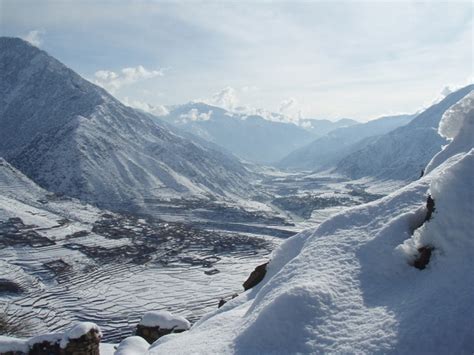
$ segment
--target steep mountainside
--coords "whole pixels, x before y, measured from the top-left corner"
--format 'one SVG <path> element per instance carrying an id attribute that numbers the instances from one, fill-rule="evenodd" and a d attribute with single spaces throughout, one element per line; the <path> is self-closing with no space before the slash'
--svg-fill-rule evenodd
<path id="1" fill-rule="evenodd" d="M 0 158 L 0 221 L 5 221 L 9 218 L 20 218 L 28 224 L 33 224 L 45 227 L 57 226 L 59 220 L 67 219 L 71 222 L 86 223 L 96 220 L 102 211 L 90 205 L 84 204 L 77 200 L 69 198 L 61 198 L 43 189 L 36 184 L 19 171 L 12 166 L 4 159 Z"/>
<path id="2" fill-rule="evenodd" d="M 336 165 L 341 158 L 359 148 L 363 141 L 367 138 L 386 133 L 396 128 L 407 124 L 414 117 L 411 115 L 394 116 L 384 117 L 362 124 L 353 125 L 337 129 L 303 147 L 292 152 L 281 160 L 278 164 L 281 168 L 307 170 L 314 170 L 328 167 Z"/>
<path id="3" fill-rule="evenodd" d="M 230 112 L 218 107 L 196 102 L 172 107 L 169 114 L 160 118 L 182 129 L 197 135 L 224 148 L 243 159 L 253 162 L 262 163 L 274 163 L 290 152 L 308 143 L 331 130 L 343 126 L 353 124 L 354 121 L 346 119 L 335 122 L 324 120 L 305 120 L 305 128 L 289 123 L 272 121 L 257 115 L 249 115 Z"/>
<path id="4" fill-rule="evenodd" d="M 437 128 L 444 112 L 474 89 L 474 85 L 470 85 L 448 95 L 441 101 L 421 113 L 410 123 L 378 138 L 369 144 L 347 156 L 339 162 L 336 171 L 352 178 L 358 178 L 366 176 L 376 177 L 380 179 L 413 180 L 419 177 L 421 172 L 433 155 L 441 150 L 442 145 L 446 144 L 446 140 L 437 133 Z"/>
<path id="5" fill-rule="evenodd" d="M 112 208 L 126 208 L 140 205 L 144 199 L 161 199 L 181 197 L 202 198 L 219 196 L 246 195 L 252 189 L 247 180 L 251 174 L 237 159 L 174 133 L 146 115 L 122 104 L 102 89 L 85 80 L 46 53 L 19 39 L 11 38 L 0 38 L 0 127 L 0 154 L 37 183 L 48 190 L 69 195 Z"/>

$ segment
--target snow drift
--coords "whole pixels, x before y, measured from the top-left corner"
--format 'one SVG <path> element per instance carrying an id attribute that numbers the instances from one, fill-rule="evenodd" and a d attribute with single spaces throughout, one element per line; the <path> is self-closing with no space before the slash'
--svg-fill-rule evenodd
<path id="1" fill-rule="evenodd" d="M 443 353 L 472 354 L 474 347 L 472 332 L 474 328 L 474 269 L 474 235 L 473 184 L 474 168 L 472 96 L 468 96 L 444 115 L 440 132 L 453 139 L 430 163 L 430 171 L 421 179 L 380 200 L 348 210 L 332 217 L 313 230 L 305 231 L 286 241 L 274 253 L 265 278 L 259 285 L 229 302 L 197 323 L 187 333 L 166 336 L 155 342 L 149 350 L 148 354 L 227 353 L 243 354 L 264 353 L 282 354 L 295 353 Z M 427 245 L 434 249 L 429 262 L 425 270 L 418 270 L 411 265 L 417 256 L 419 247 Z M 433 195 L 435 210 L 430 220 L 425 222 L 427 194 Z"/>

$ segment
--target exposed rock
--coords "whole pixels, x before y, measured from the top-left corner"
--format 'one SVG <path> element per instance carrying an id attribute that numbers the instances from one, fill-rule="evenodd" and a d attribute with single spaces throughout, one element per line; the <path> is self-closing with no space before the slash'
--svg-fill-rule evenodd
<path id="1" fill-rule="evenodd" d="M 415 261 L 414 262 L 413 266 L 421 270 L 425 269 L 426 265 L 429 263 L 432 252 L 435 249 L 429 246 L 424 246 L 420 248 L 418 248 L 419 255 Z"/>
<path id="2" fill-rule="evenodd" d="M 173 333 L 181 333 L 190 328 L 190 323 L 183 317 L 174 315 L 166 311 L 157 311 L 153 312 L 149 312 L 144 315 L 139 325 L 137 325 L 136 335 L 141 337 L 151 344 L 161 337 Z"/>
<path id="3" fill-rule="evenodd" d="M 75 325 L 63 335 L 60 344 L 60 355 L 100 355 L 99 345 L 102 338 L 102 334 L 98 326 L 93 323 L 87 322 L 82 322 Z"/>
<path id="4" fill-rule="evenodd" d="M 260 265 L 255 268 L 248 278 L 243 284 L 244 290 L 246 290 L 250 289 L 255 286 L 262 281 L 266 274 L 266 268 L 268 264 L 268 262 L 265 263 Z"/>
<path id="5" fill-rule="evenodd" d="M 428 195 L 426 204 L 427 212 L 425 219 L 425 221 L 429 221 L 431 219 L 432 215 L 432 214 L 435 210 L 435 203 L 431 196 L 432 195 Z"/>
<path id="6" fill-rule="evenodd" d="M 223 305 L 227 303 L 227 302 L 228 301 L 223 298 L 221 298 L 218 304 L 218 308 L 222 307 Z M 231 299 L 233 299 L 237 297 L 238 295 L 239 294 L 235 293 L 231 296 Z"/>
<path id="7" fill-rule="evenodd" d="M 64 333 L 57 333 L 55 334 L 49 334 L 37 336 L 29 339 L 28 342 L 29 350 L 28 355 L 52 355 L 61 354 L 60 342 L 61 342 Z"/>

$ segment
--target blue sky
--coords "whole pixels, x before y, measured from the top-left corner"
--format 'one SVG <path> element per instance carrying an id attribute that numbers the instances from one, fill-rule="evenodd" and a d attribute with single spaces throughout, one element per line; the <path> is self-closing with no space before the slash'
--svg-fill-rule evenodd
<path id="1" fill-rule="evenodd" d="M 446 86 L 456 87 L 471 83 L 473 76 L 473 2 L 366 2 L 344 1 L 335 2 L 201 1 L 166 2 L 160 1 L 44 1 L 0 0 L 0 34 L 27 38 L 85 77 L 104 86 L 121 100 L 138 105 L 145 102 L 152 105 L 175 104 L 200 99 L 232 106 L 258 107 L 291 115 L 336 119 L 344 116 L 366 121 L 385 114 L 416 111 L 434 101 Z"/>

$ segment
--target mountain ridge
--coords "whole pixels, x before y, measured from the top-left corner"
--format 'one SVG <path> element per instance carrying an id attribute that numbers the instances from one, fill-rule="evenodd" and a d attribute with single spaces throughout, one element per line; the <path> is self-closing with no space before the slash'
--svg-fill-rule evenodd
<path id="1" fill-rule="evenodd" d="M 127 206 L 139 205 L 147 198 L 169 199 L 174 198 L 231 198 L 235 195 L 246 196 L 253 191 L 248 181 L 252 173 L 234 157 L 201 145 L 166 128 L 144 114 L 122 104 L 101 88 L 85 80 L 45 52 L 19 39 L 0 37 L 0 72 L 3 79 L 0 88 L 3 104 L 0 113 L 0 122 L 3 128 L 0 134 L 0 152 L 7 160 L 41 186 L 51 191 L 68 195 L 99 204 Z"/>

